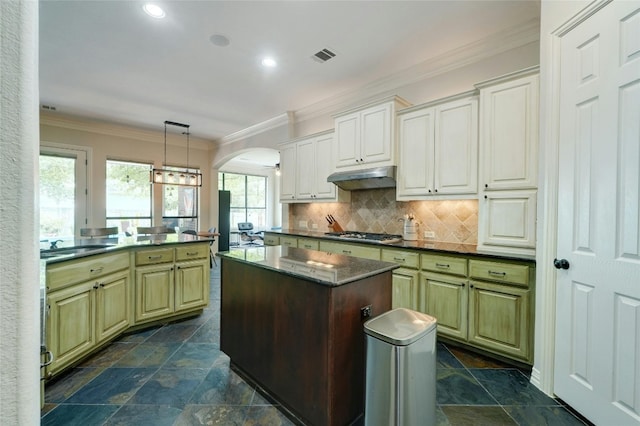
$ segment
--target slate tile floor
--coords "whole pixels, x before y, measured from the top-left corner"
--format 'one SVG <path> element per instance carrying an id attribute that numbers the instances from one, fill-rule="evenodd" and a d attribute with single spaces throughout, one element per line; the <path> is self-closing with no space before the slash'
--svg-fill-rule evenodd
<path id="1" fill-rule="evenodd" d="M 211 282 L 211 304 L 201 316 L 181 322 L 172 323 L 124 336 L 102 351 L 47 386 L 41 424 L 46 426 L 143 425 L 288 425 L 292 424 L 278 409 L 230 370 L 228 357 L 219 350 L 220 267 L 213 267 Z M 546 396 L 530 384 L 527 372 L 457 348 L 439 343 L 437 355 L 437 425 L 580 425 L 589 424 L 576 417 L 558 401 Z"/>

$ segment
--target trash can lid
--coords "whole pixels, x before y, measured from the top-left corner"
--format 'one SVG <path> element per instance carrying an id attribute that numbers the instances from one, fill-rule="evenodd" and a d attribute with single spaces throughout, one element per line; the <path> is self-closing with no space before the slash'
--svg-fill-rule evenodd
<path id="1" fill-rule="evenodd" d="M 392 344 L 403 346 L 408 345 L 418 340 L 428 333 L 436 328 L 437 320 L 431 316 L 404 308 L 395 308 L 365 322 L 364 327 L 365 333 L 372 336 Z"/>

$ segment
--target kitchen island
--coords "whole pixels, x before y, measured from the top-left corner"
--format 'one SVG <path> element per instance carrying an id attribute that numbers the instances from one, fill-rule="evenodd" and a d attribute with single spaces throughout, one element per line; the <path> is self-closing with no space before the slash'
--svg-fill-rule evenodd
<path id="1" fill-rule="evenodd" d="M 353 423 L 363 416 L 365 364 L 363 322 L 388 310 L 391 306 L 392 269 L 398 268 L 396 264 L 304 249 L 276 246 L 217 253 L 221 258 L 221 350 L 231 358 L 231 367 L 281 405 L 296 422 L 311 425 L 344 425 Z"/>

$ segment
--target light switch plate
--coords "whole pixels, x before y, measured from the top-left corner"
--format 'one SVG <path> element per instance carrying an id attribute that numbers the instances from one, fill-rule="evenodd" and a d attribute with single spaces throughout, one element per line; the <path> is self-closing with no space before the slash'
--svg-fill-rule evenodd
<path id="1" fill-rule="evenodd" d="M 307 221 L 303 220 L 300 220 L 299 223 L 299 228 L 304 229 L 308 228 L 307 227 Z"/>
<path id="2" fill-rule="evenodd" d="M 424 231 L 424 238 L 435 238 L 435 232 L 433 231 Z"/>

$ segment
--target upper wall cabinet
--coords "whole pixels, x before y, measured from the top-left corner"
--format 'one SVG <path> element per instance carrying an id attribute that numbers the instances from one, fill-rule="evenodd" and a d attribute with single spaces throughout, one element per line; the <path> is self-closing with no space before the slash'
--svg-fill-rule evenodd
<path id="1" fill-rule="evenodd" d="M 296 143 L 292 143 L 288 144 L 280 145 L 280 202 L 290 202 L 295 200 L 296 190 L 296 177 L 297 171 L 296 160 L 297 162 L 296 153 Z"/>
<path id="2" fill-rule="evenodd" d="M 403 201 L 425 199 L 459 197 L 466 194 L 473 197 L 477 194 L 478 134 L 478 99 L 469 92 L 447 100 L 423 105 L 404 110 L 399 115 L 399 145 L 397 199 Z"/>
<path id="3" fill-rule="evenodd" d="M 536 188 L 537 182 L 538 111 L 539 77 L 536 69 L 535 74 L 513 79 L 507 77 L 507 81 L 500 79 L 490 81 L 476 85 L 480 90 L 480 121 L 481 167 L 482 185 L 489 190 L 511 189 L 529 189 Z"/>
<path id="4" fill-rule="evenodd" d="M 328 131 L 295 140 L 281 146 L 281 194 L 280 201 L 284 203 L 322 201 L 346 201 L 350 194 L 338 188 L 332 183 L 327 182 L 327 177 L 333 172 L 335 143 L 333 131 Z"/>
<path id="5" fill-rule="evenodd" d="M 477 85 L 480 90 L 480 174 L 481 190 L 479 196 L 478 227 L 478 250 L 501 253 L 534 255 L 536 243 L 536 212 L 537 178 L 539 76 L 537 66 L 520 72 Z"/>
<path id="6" fill-rule="evenodd" d="M 397 110 L 411 105 L 397 96 L 389 99 L 365 106 L 355 110 L 351 110 L 335 116 L 335 128 L 336 148 L 335 163 L 336 169 L 342 170 L 351 169 L 361 169 L 380 166 L 395 165 L 396 135 L 395 122 Z"/>

